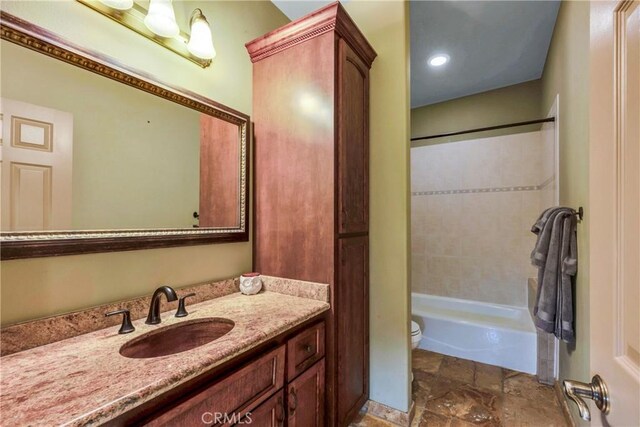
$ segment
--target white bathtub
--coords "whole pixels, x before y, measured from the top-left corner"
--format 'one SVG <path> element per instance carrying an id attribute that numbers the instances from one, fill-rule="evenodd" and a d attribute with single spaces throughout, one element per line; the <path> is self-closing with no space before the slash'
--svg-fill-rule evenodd
<path id="1" fill-rule="evenodd" d="M 528 309 L 524 307 L 517 307 L 435 296 L 417 293 L 412 293 L 412 319 L 419 323 L 423 331 L 423 337 L 418 348 L 507 368 L 532 374 L 536 373 L 536 331 Z"/>

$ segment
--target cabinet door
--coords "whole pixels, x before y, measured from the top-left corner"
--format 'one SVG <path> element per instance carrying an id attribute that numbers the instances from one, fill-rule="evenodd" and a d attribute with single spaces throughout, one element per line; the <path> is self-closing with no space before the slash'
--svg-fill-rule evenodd
<path id="1" fill-rule="evenodd" d="M 270 398 L 255 409 L 249 412 L 236 426 L 249 425 L 252 427 L 280 427 L 284 425 L 285 416 L 284 401 L 284 389 L 275 394 Z"/>
<path id="2" fill-rule="evenodd" d="M 288 416 L 288 426 L 293 427 L 324 427 L 325 397 L 325 370 L 324 359 L 322 359 L 290 383 L 287 388 Z"/>
<path id="3" fill-rule="evenodd" d="M 223 379 L 202 390 L 186 398 L 175 406 L 167 408 L 165 412 L 149 421 L 144 425 L 153 427 L 166 426 L 179 426 L 183 427 L 209 425 L 219 426 L 234 423 L 248 411 L 256 407 L 264 401 L 274 392 L 283 387 L 284 381 L 285 346 L 282 346 L 248 363 L 242 368 L 230 374 Z"/>
<path id="4" fill-rule="evenodd" d="M 369 72 L 367 67 L 343 39 L 340 39 L 338 57 L 338 109 L 337 113 L 338 121 L 338 221 L 339 234 L 358 233 L 368 232 L 368 202 L 369 198 L 368 181 L 368 165 L 369 149 L 368 124 Z"/>
<path id="5" fill-rule="evenodd" d="M 345 425 L 359 410 L 368 398 L 368 374 L 369 348 L 368 335 L 369 319 L 368 270 L 369 266 L 368 257 L 368 236 L 339 239 L 339 261 L 338 280 L 335 288 L 336 296 L 336 342 L 337 364 L 336 368 L 337 390 L 337 417 L 338 425 Z"/>

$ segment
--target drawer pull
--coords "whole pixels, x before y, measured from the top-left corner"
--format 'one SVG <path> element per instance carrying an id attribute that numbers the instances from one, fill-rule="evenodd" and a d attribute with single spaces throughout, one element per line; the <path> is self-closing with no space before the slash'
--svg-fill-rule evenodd
<path id="1" fill-rule="evenodd" d="M 276 417 L 276 419 L 279 425 L 283 425 L 284 423 L 285 415 L 285 410 L 284 406 L 283 399 L 280 395 L 277 400 Z"/>
<path id="2" fill-rule="evenodd" d="M 296 411 L 298 401 L 297 400 L 297 396 L 295 390 L 296 389 L 292 387 L 289 391 L 289 408 L 290 414 L 288 415 L 292 416 L 295 415 L 295 409 Z"/>
<path id="3" fill-rule="evenodd" d="M 305 353 L 309 354 L 313 352 L 313 346 L 309 344 L 305 344 L 307 345 L 304 345 L 303 349 Z"/>

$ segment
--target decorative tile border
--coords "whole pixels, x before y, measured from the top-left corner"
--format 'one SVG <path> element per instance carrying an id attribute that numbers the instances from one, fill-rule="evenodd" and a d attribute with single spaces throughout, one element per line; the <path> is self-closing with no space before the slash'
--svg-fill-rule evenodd
<path id="1" fill-rule="evenodd" d="M 544 189 L 545 188 L 554 182 L 555 182 L 555 175 L 553 175 L 550 177 L 541 184 L 539 185 L 540 189 Z"/>
<path id="2" fill-rule="evenodd" d="M 505 192 L 528 191 L 536 191 L 541 190 L 548 186 L 555 180 L 555 176 L 552 176 L 539 185 L 523 186 L 495 187 L 485 188 L 465 189 L 443 190 L 430 191 L 412 192 L 412 196 L 420 196 L 443 195 L 461 194 L 484 193 Z"/>

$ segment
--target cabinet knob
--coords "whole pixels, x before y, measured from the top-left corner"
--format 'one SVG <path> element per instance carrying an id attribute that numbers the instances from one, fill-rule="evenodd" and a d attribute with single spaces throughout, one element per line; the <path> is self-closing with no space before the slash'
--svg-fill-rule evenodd
<path id="1" fill-rule="evenodd" d="M 313 346 L 310 344 L 305 344 L 303 348 L 303 351 L 308 354 L 312 353 L 313 351 Z"/>

